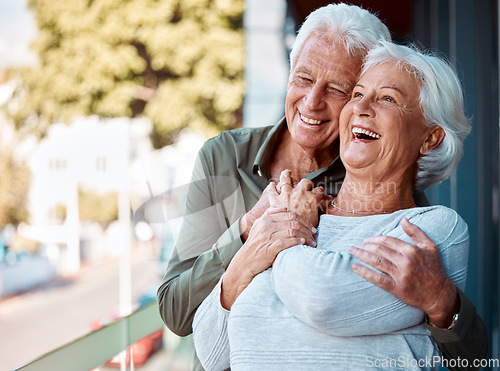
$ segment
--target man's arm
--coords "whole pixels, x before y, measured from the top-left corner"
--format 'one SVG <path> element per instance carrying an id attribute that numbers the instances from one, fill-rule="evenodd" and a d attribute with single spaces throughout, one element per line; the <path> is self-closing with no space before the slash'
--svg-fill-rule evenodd
<path id="1" fill-rule="evenodd" d="M 229 302 L 225 301 L 225 306 L 228 310 L 238 295 L 250 282 L 255 275 L 270 267 L 279 251 L 301 243 L 314 243 L 312 226 L 296 214 L 276 209 L 267 213 L 256 221 L 246 242 L 242 243 L 239 233 L 239 221 L 235 222 L 219 239 L 210 250 L 203 253 L 197 257 L 182 260 L 176 251 L 170 262 L 162 284 L 158 291 L 158 300 L 161 317 L 171 331 L 181 336 L 190 335 L 193 317 L 197 308 L 209 294 L 223 274 L 227 272 L 227 277 L 224 288 L 224 295 L 230 297 Z M 239 257 L 232 261 L 237 252 Z"/>
<path id="2" fill-rule="evenodd" d="M 192 321 L 196 309 L 209 294 L 225 271 L 231 259 L 242 244 L 239 238 L 218 248 L 211 249 L 197 257 L 184 260 L 180 260 L 176 251 L 171 259 L 162 283 L 158 290 L 158 303 L 161 316 L 164 322 L 171 331 L 180 336 L 186 336 L 192 333 Z M 237 225 L 231 228 L 236 229 Z"/>
<path id="3" fill-rule="evenodd" d="M 224 272 L 233 256 L 242 245 L 240 235 L 239 218 L 245 214 L 245 206 L 241 194 L 241 190 L 235 179 L 224 177 L 215 177 L 205 152 L 203 147 L 198 156 L 189 188 L 186 201 L 186 209 L 178 239 L 164 277 L 157 294 L 160 314 L 167 327 L 173 332 L 181 336 L 185 336 L 191 333 L 192 318 L 196 309 L 211 291 Z"/>
<path id="4" fill-rule="evenodd" d="M 205 155 L 202 148 L 199 155 L 186 201 L 186 213 L 176 247 L 157 295 L 161 318 L 171 331 L 181 336 L 185 336 L 190 334 L 194 314 L 197 308 L 209 294 L 220 278 L 226 271 L 235 254 L 239 251 L 238 257 L 229 271 L 223 284 L 223 294 L 230 297 L 225 302 L 228 309 L 241 290 L 259 272 L 270 267 L 279 250 L 304 242 L 314 244 L 313 229 L 309 222 L 294 213 L 271 213 L 261 220 L 259 227 L 254 229 L 255 219 L 267 209 L 268 203 L 264 193 L 250 211 L 246 213 L 240 186 L 234 179 L 226 177 L 215 177 L 211 167 L 210 155 Z M 253 231 L 244 244 L 241 235 L 246 230 Z M 275 253 L 265 254 L 271 250 Z"/>
<path id="5" fill-rule="evenodd" d="M 473 304 L 467 296 L 462 291 L 458 290 L 460 306 L 458 318 L 451 329 L 439 328 L 431 325 L 427 319 L 426 327 L 437 343 L 445 358 L 450 360 L 459 358 L 468 360 L 468 364 L 472 365 L 474 360 L 484 359 L 487 353 L 488 346 L 487 329 L 482 319 L 477 313 Z M 465 370 L 467 369 L 458 367 L 451 370 Z"/>

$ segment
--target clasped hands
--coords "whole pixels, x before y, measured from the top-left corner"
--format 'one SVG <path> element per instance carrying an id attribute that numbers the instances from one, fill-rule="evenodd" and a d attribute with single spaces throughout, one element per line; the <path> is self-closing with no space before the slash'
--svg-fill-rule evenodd
<path id="1" fill-rule="evenodd" d="M 315 247 L 316 243 L 314 236 L 319 218 L 318 213 L 327 198 L 322 187 L 313 188 L 313 182 L 307 179 L 303 179 L 293 188 L 290 171 L 284 170 L 277 185 L 273 181 L 268 185 L 259 201 L 242 220 L 242 225 L 244 244 L 234 256 L 223 277 L 222 284 L 221 305 L 228 310 L 239 295 L 256 275 L 271 267 L 279 252 L 296 245 L 305 244 Z"/>

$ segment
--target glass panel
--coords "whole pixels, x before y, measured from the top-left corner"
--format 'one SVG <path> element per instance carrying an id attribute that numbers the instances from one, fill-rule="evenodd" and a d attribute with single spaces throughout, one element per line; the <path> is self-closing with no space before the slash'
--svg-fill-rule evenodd
<path id="1" fill-rule="evenodd" d="M 30 181 L 15 183 L 17 188 L 26 185 L 28 219 L 17 227 L 10 225 L 0 228 L 0 344 L 1 354 L 0 371 L 16 368 L 125 316 L 154 298 L 174 245 L 175 235 L 182 220 L 183 201 L 196 155 L 205 138 L 203 134 L 181 133 L 173 145 L 154 152 L 149 138 L 151 123 L 144 119 L 106 119 L 90 116 L 65 124 L 52 123 L 41 140 L 28 141 L 20 151 L 31 172 Z M 270 124 L 279 117 L 287 78 L 287 61 L 279 44 L 283 13 L 286 7 L 284 0 L 274 1 L 269 13 L 265 0 L 253 7 L 253 29 L 252 48 L 258 47 L 257 39 L 263 30 L 272 38 L 271 44 L 262 42 L 252 62 L 253 80 L 269 75 L 269 62 L 273 67 L 271 83 L 252 90 L 252 95 L 270 102 L 271 107 L 258 105 L 252 117 L 245 119 L 253 126 Z M 159 364 L 178 370 L 191 369 L 193 350 L 191 338 L 179 338 L 164 329 L 161 337 L 152 342 L 149 361 L 143 366 Z M 36 37 L 36 26 L 24 1 L 20 1 L 16 11 L 23 17 L 30 17 L 29 24 L 22 22 L 22 31 L 30 30 L 32 40 Z M 0 97 L 0 106 L 6 102 L 16 86 L 4 85 L 4 76 L 0 75 Z M 2 10 L 0 26 L 14 25 L 15 15 Z M 6 129 L 9 123 L 0 115 L 1 142 L 11 134 Z M 255 26 L 257 19 L 270 14 L 267 24 L 274 26 L 270 32 L 265 31 L 269 26 Z M 266 56 L 272 43 L 273 58 L 259 61 L 258 53 Z M 1 33 L 22 37 L 20 31 Z M 134 357 L 136 367 L 141 363 L 138 355 Z M 131 349 L 140 348 L 143 342 L 139 341 Z M 36 119 L 26 125 L 36 127 Z M 281 67 L 272 62 L 277 57 Z"/>
<path id="2" fill-rule="evenodd" d="M 128 350 L 113 357 L 94 370 L 97 371 L 110 371 L 122 367 L 129 369 L 139 369 L 142 371 L 172 370 L 173 371 L 190 371 L 192 368 L 192 344 L 191 337 L 183 338 L 178 337 L 167 330 L 158 330 L 133 344 Z"/>

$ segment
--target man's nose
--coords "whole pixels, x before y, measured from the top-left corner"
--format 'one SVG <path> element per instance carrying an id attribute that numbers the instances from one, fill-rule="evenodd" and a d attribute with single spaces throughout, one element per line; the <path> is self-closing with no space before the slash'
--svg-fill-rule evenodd
<path id="1" fill-rule="evenodd" d="M 324 91 L 318 85 L 314 85 L 309 91 L 304 98 L 304 101 L 307 108 L 311 110 L 315 110 L 319 109 L 324 108 L 325 103 L 324 98 Z"/>

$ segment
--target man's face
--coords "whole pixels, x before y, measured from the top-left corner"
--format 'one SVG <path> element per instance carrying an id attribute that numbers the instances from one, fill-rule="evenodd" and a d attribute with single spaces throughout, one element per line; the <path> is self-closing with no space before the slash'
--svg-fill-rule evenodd
<path id="1" fill-rule="evenodd" d="M 331 147 L 333 142 L 338 138 L 340 113 L 345 104 L 349 101 L 350 95 L 361 68 L 362 58 L 350 56 L 342 46 L 330 43 L 319 37 L 313 33 L 304 43 L 293 69 L 290 73 L 287 91 L 285 111 L 288 127 L 294 142 L 306 150 L 321 152 Z"/>

